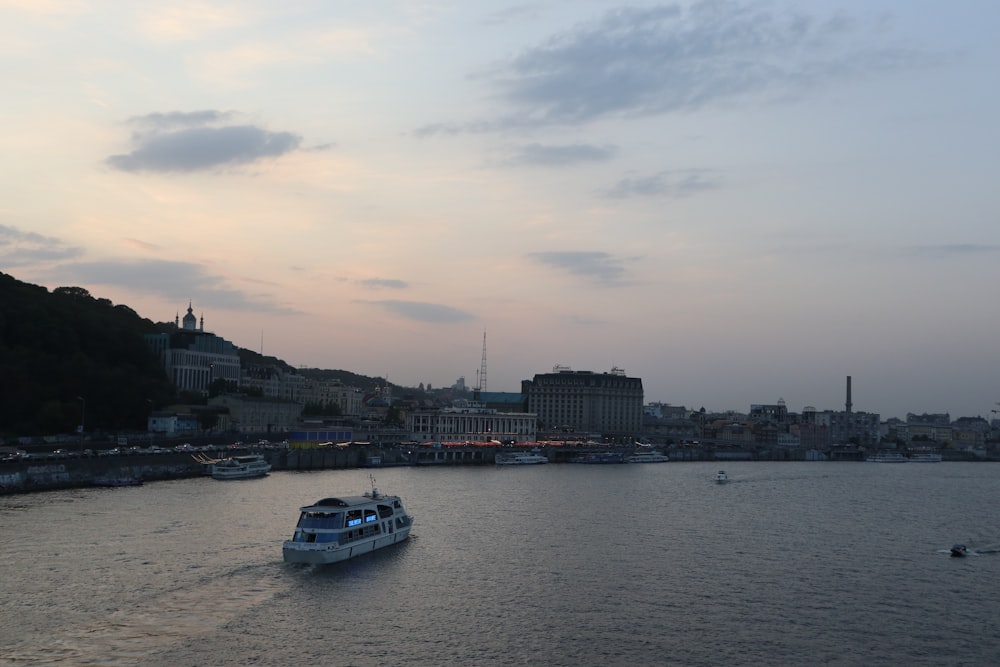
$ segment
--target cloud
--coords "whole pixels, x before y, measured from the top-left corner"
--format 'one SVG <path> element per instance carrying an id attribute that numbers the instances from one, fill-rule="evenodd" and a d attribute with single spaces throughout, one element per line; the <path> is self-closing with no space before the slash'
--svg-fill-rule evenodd
<path id="1" fill-rule="evenodd" d="M 485 76 L 517 111 L 494 123 L 500 126 L 579 124 L 610 116 L 630 117 L 696 110 L 749 98 L 772 99 L 794 97 L 811 88 L 837 80 L 928 64 L 927 56 L 885 45 L 884 35 L 876 45 L 867 46 L 856 22 L 840 14 L 824 20 L 793 12 L 772 12 L 757 3 L 743 5 L 730 0 L 702 0 L 683 10 L 678 4 L 618 8 L 605 14 L 598 20 L 578 25 L 518 54 Z M 420 129 L 424 135 L 456 130 L 442 123 Z M 482 124 L 464 129 L 483 129 Z"/>
<path id="2" fill-rule="evenodd" d="M 130 124 L 142 127 L 154 128 L 159 130 L 172 129 L 179 127 L 192 127 L 203 126 L 232 119 L 238 115 L 236 112 L 229 111 L 225 112 L 213 110 L 199 110 L 201 111 L 186 112 L 176 111 L 163 113 L 159 112 L 133 117 L 128 120 Z"/>
<path id="3" fill-rule="evenodd" d="M 254 311 L 289 314 L 299 312 L 279 306 L 269 299 L 253 295 L 227 286 L 227 278 L 207 271 L 204 266 L 195 263 L 155 260 L 117 261 L 71 263 L 62 265 L 56 271 L 59 280 L 76 282 L 88 285 L 111 285 L 145 293 L 157 294 L 166 299 L 181 302 L 192 300 L 203 306 L 239 311 Z"/>
<path id="4" fill-rule="evenodd" d="M 364 301 L 360 302 L 380 307 L 393 314 L 404 318 L 421 322 L 436 323 L 452 323 L 470 320 L 474 317 L 467 312 L 445 305 L 421 302 L 394 300 L 381 300 L 379 301 Z"/>
<path id="5" fill-rule="evenodd" d="M 385 288 L 392 289 L 406 289 L 409 285 L 407 282 L 396 279 L 390 279 L 375 278 L 371 279 L 366 279 L 357 281 L 358 284 L 368 288 L 377 289 L 381 289 Z"/>
<path id="6" fill-rule="evenodd" d="M 247 124 L 216 127 L 210 124 L 233 119 L 234 112 L 199 111 L 185 112 L 154 113 L 131 119 L 130 123 L 141 128 L 132 138 L 135 148 L 129 153 L 109 156 L 106 161 L 113 168 L 129 172 L 187 172 L 247 164 L 266 158 L 277 157 L 297 149 L 302 138 L 289 132 L 272 132 Z"/>
<path id="7" fill-rule="evenodd" d="M 534 143 L 518 147 L 514 154 L 502 162 L 507 165 L 569 166 L 582 163 L 605 162 L 613 158 L 617 152 L 617 148 L 613 146 L 598 146 L 586 144 L 556 145 L 545 145 Z"/>
<path id="8" fill-rule="evenodd" d="M 82 248 L 67 245 L 55 238 L 44 236 L 38 233 L 21 231 L 17 228 L 0 224 L 0 266 L 8 267 L 32 265 L 41 262 L 70 259 L 82 254 Z"/>
<path id="9" fill-rule="evenodd" d="M 530 253 L 529 257 L 545 265 L 568 272 L 572 275 L 585 277 L 602 286 L 623 286 L 631 283 L 622 279 L 626 276 L 626 270 L 622 265 L 625 260 L 600 251 L 583 251 L 581 252 L 548 252 Z"/>
<path id="10" fill-rule="evenodd" d="M 609 198 L 625 198 L 634 196 L 659 197 L 682 197 L 718 188 L 720 184 L 712 175 L 702 171 L 689 171 L 665 171 L 649 176 L 623 179 L 602 193 Z"/>

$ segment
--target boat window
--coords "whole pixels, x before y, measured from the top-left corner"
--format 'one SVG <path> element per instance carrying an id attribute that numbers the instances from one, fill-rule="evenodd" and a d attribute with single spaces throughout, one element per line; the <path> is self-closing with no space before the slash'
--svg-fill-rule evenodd
<path id="1" fill-rule="evenodd" d="M 371 509 L 364 509 L 364 522 L 368 523 L 377 521 L 377 516 L 375 511 Z"/>
<path id="2" fill-rule="evenodd" d="M 387 518 L 393 515 L 393 508 L 387 505 L 379 504 L 377 507 L 380 518 Z"/>
<path id="3" fill-rule="evenodd" d="M 362 522 L 362 510 L 349 510 L 347 513 L 347 520 L 346 524 L 348 527 L 360 525 Z"/>

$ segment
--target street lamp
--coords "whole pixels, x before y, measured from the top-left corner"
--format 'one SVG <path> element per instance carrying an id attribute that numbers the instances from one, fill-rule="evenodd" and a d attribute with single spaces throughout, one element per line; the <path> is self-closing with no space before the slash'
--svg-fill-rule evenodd
<path id="1" fill-rule="evenodd" d="M 85 412 L 85 398 L 81 396 L 76 397 L 81 403 L 81 411 L 80 422 L 78 428 L 78 432 L 80 436 L 80 448 L 82 453 L 84 441 Z"/>

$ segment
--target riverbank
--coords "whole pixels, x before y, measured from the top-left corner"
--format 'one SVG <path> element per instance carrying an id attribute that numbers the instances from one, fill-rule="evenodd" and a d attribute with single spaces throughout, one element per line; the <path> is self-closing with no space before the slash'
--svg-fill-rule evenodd
<path id="1" fill-rule="evenodd" d="M 462 466 L 493 465 L 495 455 L 500 451 L 536 450 L 545 455 L 551 463 L 567 463 L 579 455 L 598 451 L 630 454 L 637 450 L 634 446 L 578 445 L 553 445 L 537 447 L 510 447 L 487 445 L 446 446 L 410 444 L 382 447 L 367 444 L 303 449 L 238 448 L 225 447 L 198 451 L 201 459 L 219 459 L 238 454 L 260 454 L 266 458 L 274 470 L 314 470 L 408 466 Z M 101 479 L 129 479 L 147 482 L 204 476 L 207 468 L 189 452 L 172 450 L 153 453 L 124 453 L 113 456 L 63 457 L 54 456 L 0 463 L 0 495 L 96 486 Z M 865 451 L 856 449 L 821 453 L 792 449 L 769 449 L 749 450 L 713 447 L 673 447 L 664 449 L 672 462 L 739 461 L 865 461 Z M 986 461 L 967 452 L 944 451 L 944 461 Z"/>

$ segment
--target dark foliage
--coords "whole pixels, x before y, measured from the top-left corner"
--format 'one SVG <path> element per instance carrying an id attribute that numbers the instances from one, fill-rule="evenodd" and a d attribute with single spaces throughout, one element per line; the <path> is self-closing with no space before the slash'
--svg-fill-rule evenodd
<path id="1" fill-rule="evenodd" d="M 157 332 L 157 325 L 140 317 L 130 308 L 92 297 L 87 290 L 77 287 L 59 287 L 50 292 L 45 288 L 21 282 L 0 272 L 0 434 L 5 436 L 67 433 L 75 431 L 82 424 L 86 431 L 144 429 L 150 409 L 173 401 L 175 392 L 156 356 L 144 341 L 143 334 Z"/>
<path id="2" fill-rule="evenodd" d="M 46 288 L 22 282 L 0 272 L 0 438 L 74 433 L 82 424 L 86 432 L 145 431 L 149 412 L 173 403 L 206 404 L 205 395 L 177 391 L 166 375 L 158 358 L 144 340 L 144 334 L 172 332 L 175 324 L 144 319 L 125 305 L 114 305 L 110 300 L 91 296 L 84 287 L 60 287 L 49 292 Z M 316 379 L 335 380 L 370 393 L 386 381 L 341 370 L 296 369 L 279 359 L 237 347 L 243 367 L 272 367 Z M 232 384 L 217 380 L 211 387 L 212 395 L 237 389 Z M 321 405 L 326 414 L 336 409 Z"/>

